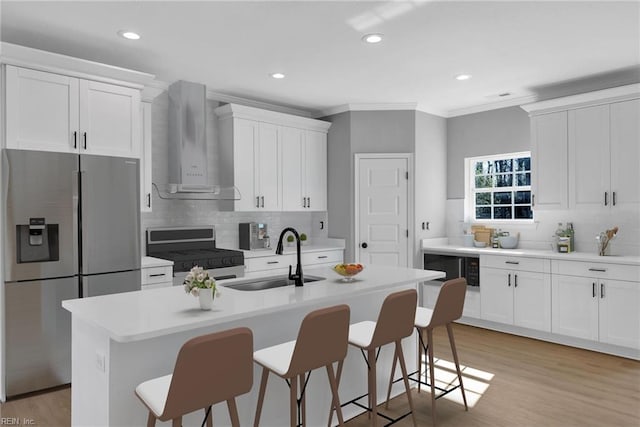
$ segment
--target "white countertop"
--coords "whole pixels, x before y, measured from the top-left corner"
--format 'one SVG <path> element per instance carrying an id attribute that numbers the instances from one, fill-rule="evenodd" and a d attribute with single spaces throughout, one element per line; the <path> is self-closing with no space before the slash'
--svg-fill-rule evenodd
<path id="1" fill-rule="evenodd" d="M 445 277 L 443 272 L 393 267 L 368 266 L 350 283 L 344 283 L 337 274 L 328 267 L 322 267 L 305 269 L 305 275 L 324 276 L 325 280 L 309 283 L 302 287 L 289 286 L 259 291 L 240 291 L 223 286 L 244 279 L 233 279 L 218 282 L 221 297 L 215 299 L 213 311 L 203 311 L 199 309 L 197 298 L 185 293 L 182 287 L 171 287 L 62 301 L 62 306 L 73 314 L 74 319 L 78 318 L 104 329 L 114 341 L 127 342 L 141 340 L 264 314 L 276 312 L 287 308 L 292 304 L 299 306 L 315 304 L 326 300 L 328 304 L 339 300 L 344 296 L 381 290 L 392 287 Z"/>
<path id="2" fill-rule="evenodd" d="M 147 256 L 142 257 L 141 266 L 143 268 L 162 267 L 173 266 L 174 262 L 169 260 L 156 258 Z"/>
<path id="3" fill-rule="evenodd" d="M 345 250 L 345 243 L 344 239 L 322 239 L 324 240 L 314 241 L 309 244 L 305 244 L 301 246 L 302 253 L 327 251 L 330 250 Z M 275 252 L 277 241 L 272 241 L 272 248 L 267 249 L 247 250 L 243 250 L 245 259 L 271 256 L 275 256 Z M 296 247 L 295 243 L 291 246 L 284 245 L 283 250 L 283 254 L 296 254 Z"/>
<path id="4" fill-rule="evenodd" d="M 485 248 L 467 247 L 443 244 L 443 245 L 434 244 L 428 245 L 422 244 L 422 251 L 426 253 L 434 253 L 458 255 L 495 255 L 516 256 L 562 260 L 595 262 L 613 264 L 640 265 L 640 257 L 636 256 L 599 256 L 594 253 L 579 252 L 565 253 L 560 253 L 549 250 L 517 249 Z"/>

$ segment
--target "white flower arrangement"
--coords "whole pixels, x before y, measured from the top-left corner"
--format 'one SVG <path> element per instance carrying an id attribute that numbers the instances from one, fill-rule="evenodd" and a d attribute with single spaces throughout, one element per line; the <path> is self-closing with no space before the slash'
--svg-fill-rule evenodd
<path id="1" fill-rule="evenodd" d="M 208 271 L 198 266 L 194 266 L 186 276 L 183 283 L 184 287 L 186 293 L 190 293 L 194 296 L 199 296 L 200 290 L 203 289 L 211 289 L 217 298 L 220 296 L 220 292 L 216 288 L 216 283 L 214 279 L 210 277 Z"/>

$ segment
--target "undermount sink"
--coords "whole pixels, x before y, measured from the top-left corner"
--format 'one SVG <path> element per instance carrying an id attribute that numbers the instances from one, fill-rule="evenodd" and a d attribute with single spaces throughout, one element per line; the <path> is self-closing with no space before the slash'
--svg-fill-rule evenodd
<path id="1" fill-rule="evenodd" d="M 281 276 L 274 276 L 266 278 L 251 279 L 239 281 L 223 286 L 233 289 L 243 291 L 256 291 L 294 285 L 294 281 L 289 279 L 287 275 Z M 304 276 L 304 283 L 309 283 L 323 280 L 326 278 L 315 276 Z"/>

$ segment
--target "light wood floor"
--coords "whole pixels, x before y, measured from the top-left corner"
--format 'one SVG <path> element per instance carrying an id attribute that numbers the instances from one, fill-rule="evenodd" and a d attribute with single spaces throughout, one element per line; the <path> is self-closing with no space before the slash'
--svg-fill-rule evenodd
<path id="1" fill-rule="evenodd" d="M 461 363 L 464 367 L 464 378 L 468 401 L 473 405 L 466 413 L 462 405 L 446 398 L 438 399 L 436 407 L 438 427 L 481 426 L 527 426 L 544 427 L 597 426 L 640 427 L 640 362 L 462 325 L 455 325 L 454 330 Z M 14 400 L 0 405 L 0 417 L 32 418 L 40 426 L 70 426 L 70 388 L 64 388 L 55 391 Z M 413 396 L 419 426 L 431 426 L 430 393 L 413 391 Z M 445 331 L 442 327 L 435 335 L 435 356 L 445 363 L 452 360 Z M 385 411 L 383 405 L 378 409 L 394 415 L 405 413 L 408 407 L 406 398 L 398 397 L 391 402 L 389 411 Z M 347 422 L 348 427 L 366 426 L 370 423 L 365 414 Z M 410 417 L 394 425 L 401 426 L 412 426 Z M 446 370 L 439 373 L 446 376 Z"/>

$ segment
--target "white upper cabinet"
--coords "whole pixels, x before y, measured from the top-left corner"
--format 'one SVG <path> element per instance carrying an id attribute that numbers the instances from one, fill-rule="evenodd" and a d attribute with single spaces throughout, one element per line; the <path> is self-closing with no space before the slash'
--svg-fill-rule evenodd
<path id="1" fill-rule="evenodd" d="M 141 154 L 141 124 L 140 91 L 136 89 L 6 65 L 6 147 L 19 149 L 77 153 L 139 158 Z"/>
<path id="2" fill-rule="evenodd" d="M 531 121 L 532 163 L 532 185 L 533 205 L 535 209 L 566 209 L 568 203 L 567 199 L 568 189 L 566 168 L 567 162 L 567 111 L 562 111 L 554 113 L 546 114 L 533 117 Z"/>
<path id="3" fill-rule="evenodd" d="M 611 158 L 611 177 L 612 207 L 628 207 L 637 210 L 640 206 L 640 99 L 626 101 L 610 104 L 611 132 L 610 136 Z"/>
<path id="4" fill-rule="evenodd" d="M 281 135 L 282 159 L 283 208 L 286 211 L 305 211 L 306 201 L 305 186 L 303 180 L 305 157 L 304 153 L 305 137 L 305 133 L 302 129 L 287 127 L 283 127 Z"/>
<path id="5" fill-rule="evenodd" d="M 61 152 L 77 152 L 79 140 L 79 84 L 78 79 L 64 76 L 6 65 L 6 147 L 14 149 L 24 149 Z"/>
<path id="6" fill-rule="evenodd" d="M 80 80 L 80 130 L 82 134 L 82 142 L 81 153 L 121 157 L 139 157 L 141 153 L 140 128 L 141 124 L 140 95 L 139 90 L 98 82 Z"/>
<path id="7" fill-rule="evenodd" d="M 327 211 L 327 134 L 323 132 L 312 131 L 306 130 L 305 135 L 304 154 L 302 179 L 305 185 L 306 209 L 314 211 Z"/>
<path id="8" fill-rule="evenodd" d="M 569 131 L 569 168 L 568 172 L 569 180 L 570 208 L 596 209 L 608 207 L 611 201 L 611 194 L 609 190 L 610 163 L 609 124 L 609 105 L 599 105 L 569 111 L 568 115 Z"/>
<path id="9" fill-rule="evenodd" d="M 234 202 L 234 209 L 240 211 L 275 211 L 280 210 L 280 202 L 278 168 L 279 164 L 278 131 L 275 126 L 244 119 L 234 118 L 229 120 L 228 125 L 232 126 L 232 139 L 228 142 L 234 144 L 231 150 L 233 157 L 233 172 L 234 184 L 240 193 L 241 199 Z"/>
<path id="10" fill-rule="evenodd" d="M 583 209 L 606 211 L 625 208 L 636 209 L 640 206 L 640 98 L 640 85 L 630 85 L 522 106 L 531 115 L 533 193 L 535 197 L 534 208 Z"/>
<path id="11" fill-rule="evenodd" d="M 635 99 L 627 101 L 584 108 L 569 111 L 569 168 L 570 208 L 601 209 L 617 209 L 624 207 L 637 208 L 640 204 L 640 101 Z"/>
<path id="12" fill-rule="evenodd" d="M 290 211 L 325 211 L 327 202 L 327 133 L 286 127 L 282 127 L 281 141 L 282 145 L 282 164 L 283 210 Z"/>
<path id="13" fill-rule="evenodd" d="M 221 173 L 226 183 L 234 185 L 240 194 L 240 200 L 233 201 L 233 209 L 237 211 L 326 211 L 327 173 L 327 133 L 330 123 L 233 104 L 227 104 L 216 109 L 216 113 L 220 118 L 221 164 Z"/>

